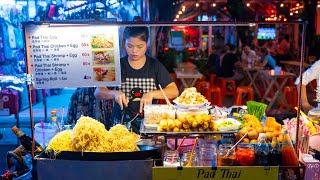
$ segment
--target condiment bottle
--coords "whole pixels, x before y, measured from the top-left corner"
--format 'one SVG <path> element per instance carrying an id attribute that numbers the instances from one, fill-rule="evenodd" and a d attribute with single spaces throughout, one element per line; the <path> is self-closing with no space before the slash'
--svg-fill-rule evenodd
<path id="1" fill-rule="evenodd" d="M 28 136 L 20 130 L 15 126 L 11 128 L 13 129 L 12 130 L 18 138 L 22 146 L 28 151 L 32 151 L 32 138 L 29 136 Z M 35 141 L 35 152 L 42 152 L 44 149 L 40 144 Z"/>
<path id="2" fill-rule="evenodd" d="M 57 119 L 57 114 L 56 116 L 57 110 L 53 110 L 52 112 L 51 110 L 51 116 L 50 117 L 51 123 L 50 123 L 53 129 L 56 129 L 56 133 L 57 132 L 61 131 L 59 129 L 59 125 Z"/>
<path id="3" fill-rule="evenodd" d="M 266 166 L 268 165 L 268 161 L 269 147 L 267 143 L 266 142 L 266 134 L 264 133 L 259 133 L 258 142 L 258 143 L 255 150 L 255 164 L 258 166 Z"/>
<path id="4" fill-rule="evenodd" d="M 269 154 L 269 159 L 268 157 L 269 163 L 269 165 L 272 166 L 277 166 L 281 165 L 282 158 L 280 146 L 278 142 L 276 137 L 273 137 L 271 145 L 271 149 L 272 148 Z"/>
<path id="5" fill-rule="evenodd" d="M 283 129 L 282 132 L 283 139 L 282 144 L 282 166 L 298 166 L 299 164 L 299 160 L 295 150 L 292 144 L 292 142 L 287 129 Z"/>

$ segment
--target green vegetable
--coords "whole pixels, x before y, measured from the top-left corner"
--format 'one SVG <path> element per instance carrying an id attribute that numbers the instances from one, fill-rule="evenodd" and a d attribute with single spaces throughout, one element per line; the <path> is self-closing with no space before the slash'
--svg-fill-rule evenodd
<path id="1" fill-rule="evenodd" d="M 264 113 L 265 115 L 265 110 L 267 109 L 267 105 L 266 104 L 254 101 L 247 101 L 246 105 L 247 105 L 248 114 L 255 115 L 258 119 L 260 121 L 262 120 Z"/>

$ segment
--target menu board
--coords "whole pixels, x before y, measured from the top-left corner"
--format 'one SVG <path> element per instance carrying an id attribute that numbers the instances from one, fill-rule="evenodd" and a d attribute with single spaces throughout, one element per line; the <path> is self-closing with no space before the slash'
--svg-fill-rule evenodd
<path id="1" fill-rule="evenodd" d="M 74 87 L 83 87 L 120 86 L 121 82 L 120 57 L 119 42 L 118 26 L 104 25 L 95 26 L 91 25 L 74 26 L 70 25 L 62 26 L 53 26 L 43 25 L 27 24 L 25 27 L 25 34 L 27 53 L 27 61 L 29 69 L 29 74 L 32 74 L 33 87 L 36 89 Z"/>

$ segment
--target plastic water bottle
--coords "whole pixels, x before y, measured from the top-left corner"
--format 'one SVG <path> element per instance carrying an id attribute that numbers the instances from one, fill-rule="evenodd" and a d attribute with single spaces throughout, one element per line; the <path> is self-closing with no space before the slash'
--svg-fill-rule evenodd
<path id="1" fill-rule="evenodd" d="M 59 125 L 57 119 L 57 114 L 56 116 L 57 110 L 53 110 L 52 112 L 51 110 L 51 116 L 50 117 L 51 123 L 50 123 L 53 129 L 56 129 L 56 133 L 60 132 L 59 131 Z"/>
<path id="2" fill-rule="evenodd" d="M 266 120 L 267 116 L 265 115 L 263 115 L 261 122 L 262 126 L 265 127 L 266 125 Z"/>
<path id="3" fill-rule="evenodd" d="M 268 162 L 269 148 L 268 144 L 266 142 L 266 134 L 264 133 L 259 133 L 258 142 L 257 147 L 256 145 L 255 160 L 257 166 L 268 166 Z"/>

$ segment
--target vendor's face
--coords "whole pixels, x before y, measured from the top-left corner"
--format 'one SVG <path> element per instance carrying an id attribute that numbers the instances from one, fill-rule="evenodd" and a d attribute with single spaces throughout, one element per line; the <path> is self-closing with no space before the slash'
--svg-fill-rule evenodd
<path id="1" fill-rule="evenodd" d="M 135 61 L 139 60 L 144 57 L 147 49 L 147 42 L 144 41 L 137 37 L 131 37 L 127 39 L 126 39 L 125 43 L 126 51 L 128 55 L 130 61 L 131 60 Z"/>

